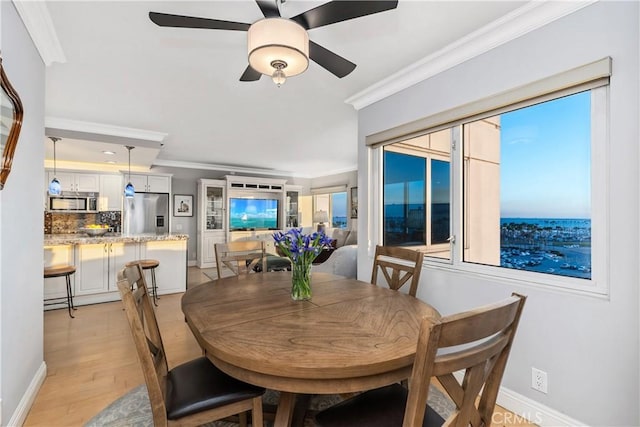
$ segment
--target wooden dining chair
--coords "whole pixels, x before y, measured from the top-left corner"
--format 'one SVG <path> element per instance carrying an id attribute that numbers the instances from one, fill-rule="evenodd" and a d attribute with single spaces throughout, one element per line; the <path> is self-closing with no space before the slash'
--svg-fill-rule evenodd
<path id="1" fill-rule="evenodd" d="M 380 270 L 390 289 L 397 290 L 410 280 L 409 294 L 415 297 L 416 295 L 423 263 L 423 255 L 421 252 L 407 248 L 377 245 L 373 265 L 371 283 L 377 286 L 378 272 Z"/>
<path id="2" fill-rule="evenodd" d="M 255 267 L 260 266 L 262 272 L 267 271 L 267 267 L 264 241 L 258 240 L 240 241 L 230 242 L 223 244 L 219 243 L 215 244 L 216 266 L 219 279 L 222 277 L 222 268 L 226 265 L 235 275 L 246 274 L 255 271 Z"/>
<path id="3" fill-rule="evenodd" d="M 436 377 L 457 407 L 446 422 L 448 426 L 490 426 L 499 388 L 525 301 L 527 297 L 515 294 L 508 298 L 493 304 L 438 319 L 426 318 L 422 320 L 417 348 L 408 390 L 400 384 L 395 384 L 363 393 L 318 413 L 315 418 L 320 427 L 361 427 L 374 425 L 378 427 L 395 427 L 440 426 L 446 421 L 427 404 L 431 378 Z M 463 382 L 458 382 L 453 373 L 464 370 Z M 438 351 L 446 348 L 450 350 L 443 352 Z"/>
<path id="4" fill-rule="evenodd" d="M 142 270 L 138 263 L 121 270 L 118 275 L 118 285 L 144 376 L 151 406 L 154 426 L 196 426 L 230 416 L 240 414 L 240 426 L 247 426 L 246 411 L 252 411 L 252 426 L 263 426 L 262 405 L 262 396 L 266 390 L 232 378 L 218 369 L 205 357 L 200 357 L 175 367 L 169 370 L 165 351 L 155 315 L 152 301 L 149 295 Z"/>

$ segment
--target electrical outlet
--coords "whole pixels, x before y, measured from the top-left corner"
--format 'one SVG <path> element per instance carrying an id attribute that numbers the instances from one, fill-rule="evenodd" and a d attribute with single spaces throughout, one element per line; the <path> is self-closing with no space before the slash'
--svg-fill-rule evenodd
<path id="1" fill-rule="evenodd" d="M 547 374 L 546 372 L 533 367 L 532 368 L 532 381 L 531 386 L 532 388 L 541 392 L 547 394 L 548 390 Z"/>

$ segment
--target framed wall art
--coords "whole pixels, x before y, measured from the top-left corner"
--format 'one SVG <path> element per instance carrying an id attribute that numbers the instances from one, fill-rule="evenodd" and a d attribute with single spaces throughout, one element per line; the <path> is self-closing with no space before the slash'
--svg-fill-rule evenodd
<path id="1" fill-rule="evenodd" d="M 2 154 L 0 176 L 0 190 L 3 189 L 9 175 L 21 128 L 23 116 L 23 107 L 20 99 L 17 93 L 10 83 L 2 65 L 2 58 L 0 58 L 0 84 L 1 88 L 0 93 L 0 151 Z"/>
<path id="2" fill-rule="evenodd" d="M 194 204 L 193 203 L 193 195 L 174 194 L 173 205 L 173 217 L 192 217 L 193 215 Z"/>

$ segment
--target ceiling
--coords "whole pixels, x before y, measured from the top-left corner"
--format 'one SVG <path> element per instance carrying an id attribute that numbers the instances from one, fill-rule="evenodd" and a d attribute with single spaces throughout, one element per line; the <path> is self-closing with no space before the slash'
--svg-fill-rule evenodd
<path id="1" fill-rule="evenodd" d="M 124 1 L 55 1 L 46 3 L 67 62 L 47 67 L 45 108 L 47 116 L 166 133 L 154 163 L 217 168 L 257 168 L 302 177 L 320 176 L 355 169 L 357 162 L 357 111 L 344 100 L 497 19 L 525 3 L 508 1 L 420 1 L 400 0 L 397 9 L 310 30 L 310 39 L 357 64 L 355 71 L 341 80 L 311 61 L 307 72 L 290 79 L 279 89 L 265 76 L 256 82 L 240 82 L 239 78 L 247 66 L 246 32 L 158 27 L 149 20 L 147 12 L 152 11 L 251 23 L 263 17 L 254 0 L 229 1 Z M 89 156 L 97 137 L 90 141 L 78 139 L 59 143 L 58 160 L 69 160 L 64 156 Z M 279 7 L 283 17 L 291 17 L 326 2 L 324 1 L 288 0 Z M 48 160 L 52 157 L 51 141 L 45 140 Z M 94 155 L 104 149 L 96 145 Z M 79 143 L 83 150 L 73 149 Z"/>

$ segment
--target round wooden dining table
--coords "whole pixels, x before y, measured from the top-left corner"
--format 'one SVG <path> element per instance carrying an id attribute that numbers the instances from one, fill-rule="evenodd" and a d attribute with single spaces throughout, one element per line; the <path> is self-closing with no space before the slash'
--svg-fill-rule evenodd
<path id="1" fill-rule="evenodd" d="M 281 392 L 275 422 L 277 427 L 290 425 L 296 394 L 326 394 L 355 392 L 379 387 L 403 380 L 410 376 L 417 344 L 420 321 L 425 317 L 441 317 L 434 308 L 418 299 L 402 293 L 353 279 L 322 273 L 311 273 L 312 299 L 308 301 L 293 301 L 290 296 L 291 272 L 271 272 L 230 277 L 205 283 L 187 290 L 182 299 L 182 309 L 189 326 L 206 355 L 218 368 L 238 379 Z"/>

